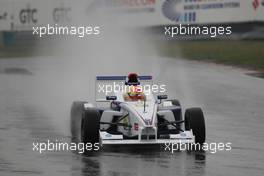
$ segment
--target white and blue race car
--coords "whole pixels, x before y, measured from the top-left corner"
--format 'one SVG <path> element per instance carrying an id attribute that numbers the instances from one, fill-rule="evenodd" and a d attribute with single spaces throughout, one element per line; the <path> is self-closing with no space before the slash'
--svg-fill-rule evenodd
<path id="1" fill-rule="evenodd" d="M 167 95 L 159 95 L 155 96 L 152 92 L 145 94 L 142 90 L 138 90 L 138 86 L 145 82 L 149 83 L 152 82 L 152 76 L 137 76 L 137 74 L 131 74 L 128 76 L 97 76 L 96 79 L 99 82 L 118 82 L 124 86 L 133 87 L 127 91 L 116 91 L 109 95 L 104 95 L 103 99 L 96 100 L 99 102 L 107 102 L 108 106 L 96 106 L 88 102 L 80 101 L 73 102 L 71 110 L 71 127 L 72 137 L 77 141 L 85 143 L 99 143 L 102 147 L 106 145 L 135 144 L 161 144 L 170 142 L 173 143 L 196 143 L 203 144 L 205 141 L 205 122 L 203 113 L 201 108 L 192 108 L 186 109 L 183 120 L 182 109 L 178 100 L 167 100 Z"/>

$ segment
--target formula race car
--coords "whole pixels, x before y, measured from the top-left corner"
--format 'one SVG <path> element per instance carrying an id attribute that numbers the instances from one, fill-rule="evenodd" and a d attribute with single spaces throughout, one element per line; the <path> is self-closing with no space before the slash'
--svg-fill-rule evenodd
<path id="1" fill-rule="evenodd" d="M 76 141 L 93 144 L 98 142 L 101 147 L 105 145 L 128 144 L 162 144 L 167 142 L 176 143 L 196 143 L 203 144 L 205 141 L 205 122 L 203 113 L 201 108 L 192 108 L 186 109 L 183 120 L 182 115 L 182 109 L 178 100 L 167 100 L 167 95 L 160 95 L 154 96 L 153 91 L 144 92 L 142 88 L 145 85 L 152 84 L 152 76 L 139 76 L 133 73 L 126 76 L 97 76 L 96 80 L 101 90 L 96 92 L 96 97 L 98 93 L 101 94 L 101 99 L 97 99 L 97 104 L 101 102 L 105 102 L 109 105 L 99 107 L 87 102 L 77 101 L 72 103 L 71 112 L 71 126 L 72 138 Z M 114 90 L 110 93 L 105 94 L 104 88 L 108 89 L 111 85 L 117 87 L 117 81 L 119 84 L 119 89 Z"/>

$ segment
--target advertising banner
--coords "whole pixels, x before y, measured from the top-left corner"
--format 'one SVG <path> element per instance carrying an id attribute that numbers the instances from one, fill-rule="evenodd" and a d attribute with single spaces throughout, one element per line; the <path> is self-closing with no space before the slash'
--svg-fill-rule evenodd
<path id="1" fill-rule="evenodd" d="M 125 23 L 129 24 L 132 20 L 134 24 L 146 26 L 151 26 L 173 24 L 199 24 L 230 23 L 251 22 L 264 17 L 264 13 L 260 13 L 261 5 L 263 5 L 263 0 L 193 0 L 99 0 L 91 1 L 86 5 L 94 11 L 97 9 L 103 13 L 108 10 L 108 12 L 111 10 L 121 16 L 127 18 L 123 18 Z"/>
<path id="2" fill-rule="evenodd" d="M 174 24 L 210 24 L 233 23 L 260 21 L 264 21 L 264 0 L 181 0 L 80 0 L 76 1 L 60 0 L 2 0 L 0 3 L 0 30 L 31 30 L 33 26 L 38 26 L 50 24 L 69 24 L 70 21 L 75 21 L 80 19 L 80 23 L 85 18 L 89 18 L 91 14 L 104 15 L 111 21 L 113 21 L 112 17 L 116 19 L 121 16 L 122 23 L 127 24 L 143 26 L 152 26 Z M 113 16 L 109 15 L 109 13 L 115 14 Z"/>

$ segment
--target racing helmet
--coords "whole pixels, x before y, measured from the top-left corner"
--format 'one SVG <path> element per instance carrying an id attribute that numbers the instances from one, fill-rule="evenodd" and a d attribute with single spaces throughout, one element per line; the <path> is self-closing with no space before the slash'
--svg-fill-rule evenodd
<path id="1" fill-rule="evenodd" d="M 138 75 L 135 73 L 130 73 L 127 78 L 127 83 L 126 81 L 127 85 L 139 85 L 140 83 L 138 79 Z"/>

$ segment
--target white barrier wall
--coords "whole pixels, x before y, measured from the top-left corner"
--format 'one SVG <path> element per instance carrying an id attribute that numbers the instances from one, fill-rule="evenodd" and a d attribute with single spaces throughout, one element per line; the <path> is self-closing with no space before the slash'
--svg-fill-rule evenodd
<path id="1" fill-rule="evenodd" d="M 0 0 L 0 30 L 31 30 L 33 26 L 38 26 L 50 24 L 69 23 L 75 16 L 74 20 L 78 19 L 78 15 L 82 16 L 86 15 L 88 19 L 90 14 L 96 11 L 99 14 L 113 12 L 115 14 L 114 18 L 121 17 L 124 22 L 128 24 L 144 26 L 148 26 L 172 24 L 199 24 L 241 22 L 264 21 L 264 0 L 77 0 L 73 1 L 67 0 Z"/>

